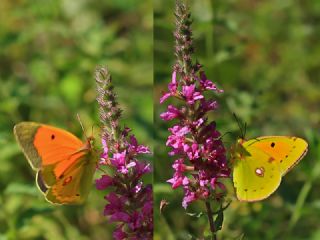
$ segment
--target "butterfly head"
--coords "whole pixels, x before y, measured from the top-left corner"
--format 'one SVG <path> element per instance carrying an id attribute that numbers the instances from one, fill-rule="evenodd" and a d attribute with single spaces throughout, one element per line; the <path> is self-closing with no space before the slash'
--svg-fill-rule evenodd
<path id="1" fill-rule="evenodd" d="M 94 137 L 93 136 L 89 136 L 89 138 L 88 136 L 85 144 L 84 149 L 89 150 L 93 149 L 94 143 Z"/>
<path id="2" fill-rule="evenodd" d="M 249 156 L 250 154 L 243 145 L 246 141 L 245 139 L 241 138 L 240 137 L 237 141 L 237 143 L 232 147 L 231 154 L 231 162 L 234 164 L 239 160 L 243 159 L 245 156 Z"/>
<path id="3" fill-rule="evenodd" d="M 240 137 L 237 141 L 237 145 L 241 145 L 241 146 L 247 141 L 245 139 L 241 138 Z"/>
<path id="4" fill-rule="evenodd" d="M 234 151 L 237 153 L 243 152 L 244 146 L 243 148 L 243 144 L 247 141 L 245 139 L 241 138 L 239 138 L 234 146 Z"/>

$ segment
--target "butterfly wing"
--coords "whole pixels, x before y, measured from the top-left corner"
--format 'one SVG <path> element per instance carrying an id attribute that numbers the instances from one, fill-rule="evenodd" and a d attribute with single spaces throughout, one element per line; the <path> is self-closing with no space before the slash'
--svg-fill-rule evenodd
<path id="1" fill-rule="evenodd" d="M 282 136 L 265 136 L 250 140 L 244 143 L 244 147 L 251 147 L 256 148 L 262 151 L 270 156 L 269 161 L 274 161 L 278 163 L 281 171 L 281 175 L 284 175 L 303 158 L 306 154 L 308 150 L 308 143 L 304 139 L 296 137 Z"/>
<path id="2" fill-rule="evenodd" d="M 14 133 L 18 142 L 22 149 L 31 166 L 37 173 L 37 184 L 40 190 L 45 194 L 48 201 L 58 203 L 78 203 L 79 199 L 83 199 L 84 194 L 80 194 L 80 198 L 70 198 L 75 201 L 69 200 L 63 202 L 63 198 L 59 198 L 60 194 L 58 191 L 66 192 L 71 188 L 73 189 L 73 193 L 81 190 L 76 188 L 82 187 L 84 182 L 83 177 L 88 174 L 82 174 L 91 171 L 82 169 L 89 163 L 95 163 L 95 158 L 91 158 L 92 153 L 91 149 L 83 150 L 84 143 L 72 134 L 64 130 L 50 126 L 32 122 L 23 122 L 18 124 L 14 128 Z M 60 184 L 64 182 L 68 171 L 68 177 L 70 176 L 75 179 L 69 184 Z M 90 178 L 89 181 L 91 183 L 93 174 L 89 174 Z M 86 189 L 80 191 L 86 192 Z M 61 195 L 68 195 L 64 193 Z M 56 196 L 55 198 L 50 196 Z"/>
<path id="3" fill-rule="evenodd" d="M 266 198 L 274 192 L 278 187 L 281 181 L 281 177 L 285 174 L 296 164 L 301 160 L 306 153 L 308 145 L 306 141 L 300 138 L 283 136 L 265 136 L 250 140 L 237 145 L 239 150 L 235 157 L 235 163 L 233 173 L 233 179 L 236 189 L 236 193 L 239 200 L 248 201 L 258 201 Z"/>
<path id="4" fill-rule="evenodd" d="M 63 204 L 78 204 L 83 202 L 87 197 L 89 192 L 92 185 L 92 181 L 93 175 L 95 171 L 96 165 L 95 161 L 90 160 L 96 158 L 91 153 L 84 156 L 69 167 L 59 178 L 52 186 L 47 187 L 47 183 L 44 181 L 47 169 L 37 172 L 37 184 L 39 188 L 43 193 L 48 201 L 52 203 Z"/>
<path id="5" fill-rule="evenodd" d="M 249 153 L 242 156 L 236 157 L 233 170 L 233 180 L 236 191 L 237 198 L 241 201 L 258 201 L 267 198 L 271 194 L 277 189 L 279 185 L 281 180 L 281 176 L 279 166 L 274 162 L 268 162 L 269 157 L 266 153 L 254 148 L 250 147 L 245 150 Z"/>

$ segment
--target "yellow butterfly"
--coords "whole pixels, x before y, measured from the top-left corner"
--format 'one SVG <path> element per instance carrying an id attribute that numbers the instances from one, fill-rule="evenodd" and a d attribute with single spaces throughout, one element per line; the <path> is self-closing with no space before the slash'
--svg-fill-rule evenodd
<path id="1" fill-rule="evenodd" d="M 36 178 L 36 182 L 39 189 L 44 195 L 49 202 L 57 204 L 75 204 L 82 203 L 86 198 L 92 186 L 92 181 L 98 159 L 93 149 L 92 145 L 93 137 L 87 138 L 87 142 L 83 142 L 72 134 L 62 129 L 51 126 L 33 122 L 22 122 L 14 126 L 14 131 L 15 137 L 33 170 L 37 171 Z"/>
<path id="2" fill-rule="evenodd" d="M 234 165 L 233 168 L 233 182 L 236 189 L 237 198 L 241 201 L 245 201 L 249 202 L 262 200 L 268 197 L 277 189 L 280 184 L 282 177 L 306 155 L 308 148 L 308 144 L 303 138 L 284 136 L 265 136 L 246 141 L 243 139 L 239 139 L 231 154 L 231 159 Z"/>

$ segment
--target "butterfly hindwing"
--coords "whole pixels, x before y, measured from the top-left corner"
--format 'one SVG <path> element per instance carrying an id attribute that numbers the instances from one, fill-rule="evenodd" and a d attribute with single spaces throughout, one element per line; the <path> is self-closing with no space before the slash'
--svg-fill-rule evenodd
<path id="1" fill-rule="evenodd" d="M 253 148 L 249 148 L 245 150 L 251 155 L 242 156 L 244 158 L 235 160 L 233 175 L 233 179 L 236 190 L 237 197 L 241 201 L 257 201 L 266 198 L 275 191 L 278 187 L 280 183 L 281 179 L 280 170 L 277 164 L 273 162 L 268 162 L 269 156 L 263 152 L 259 150 Z"/>
<path id="2" fill-rule="evenodd" d="M 89 158 L 94 156 L 87 155 L 83 157 L 88 159 L 82 159 L 76 162 L 65 171 L 59 178 L 54 185 L 47 189 L 43 192 L 46 198 L 49 202 L 61 204 L 75 204 L 82 203 L 86 198 L 90 190 L 92 183 L 91 181 L 96 167 L 95 162 L 91 161 Z M 38 183 L 38 187 L 41 188 L 42 183 Z M 42 176 L 41 171 L 37 175 Z"/>

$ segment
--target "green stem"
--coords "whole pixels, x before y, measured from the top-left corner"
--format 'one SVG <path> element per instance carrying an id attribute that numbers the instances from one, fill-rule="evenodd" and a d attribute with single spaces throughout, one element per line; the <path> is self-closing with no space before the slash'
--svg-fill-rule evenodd
<path id="1" fill-rule="evenodd" d="M 213 213 L 211 209 L 211 206 L 209 201 L 206 201 L 205 203 L 207 211 L 207 214 L 210 226 L 210 230 L 212 234 L 212 235 L 211 239 L 213 240 L 217 240 L 216 231 L 213 218 Z"/>

